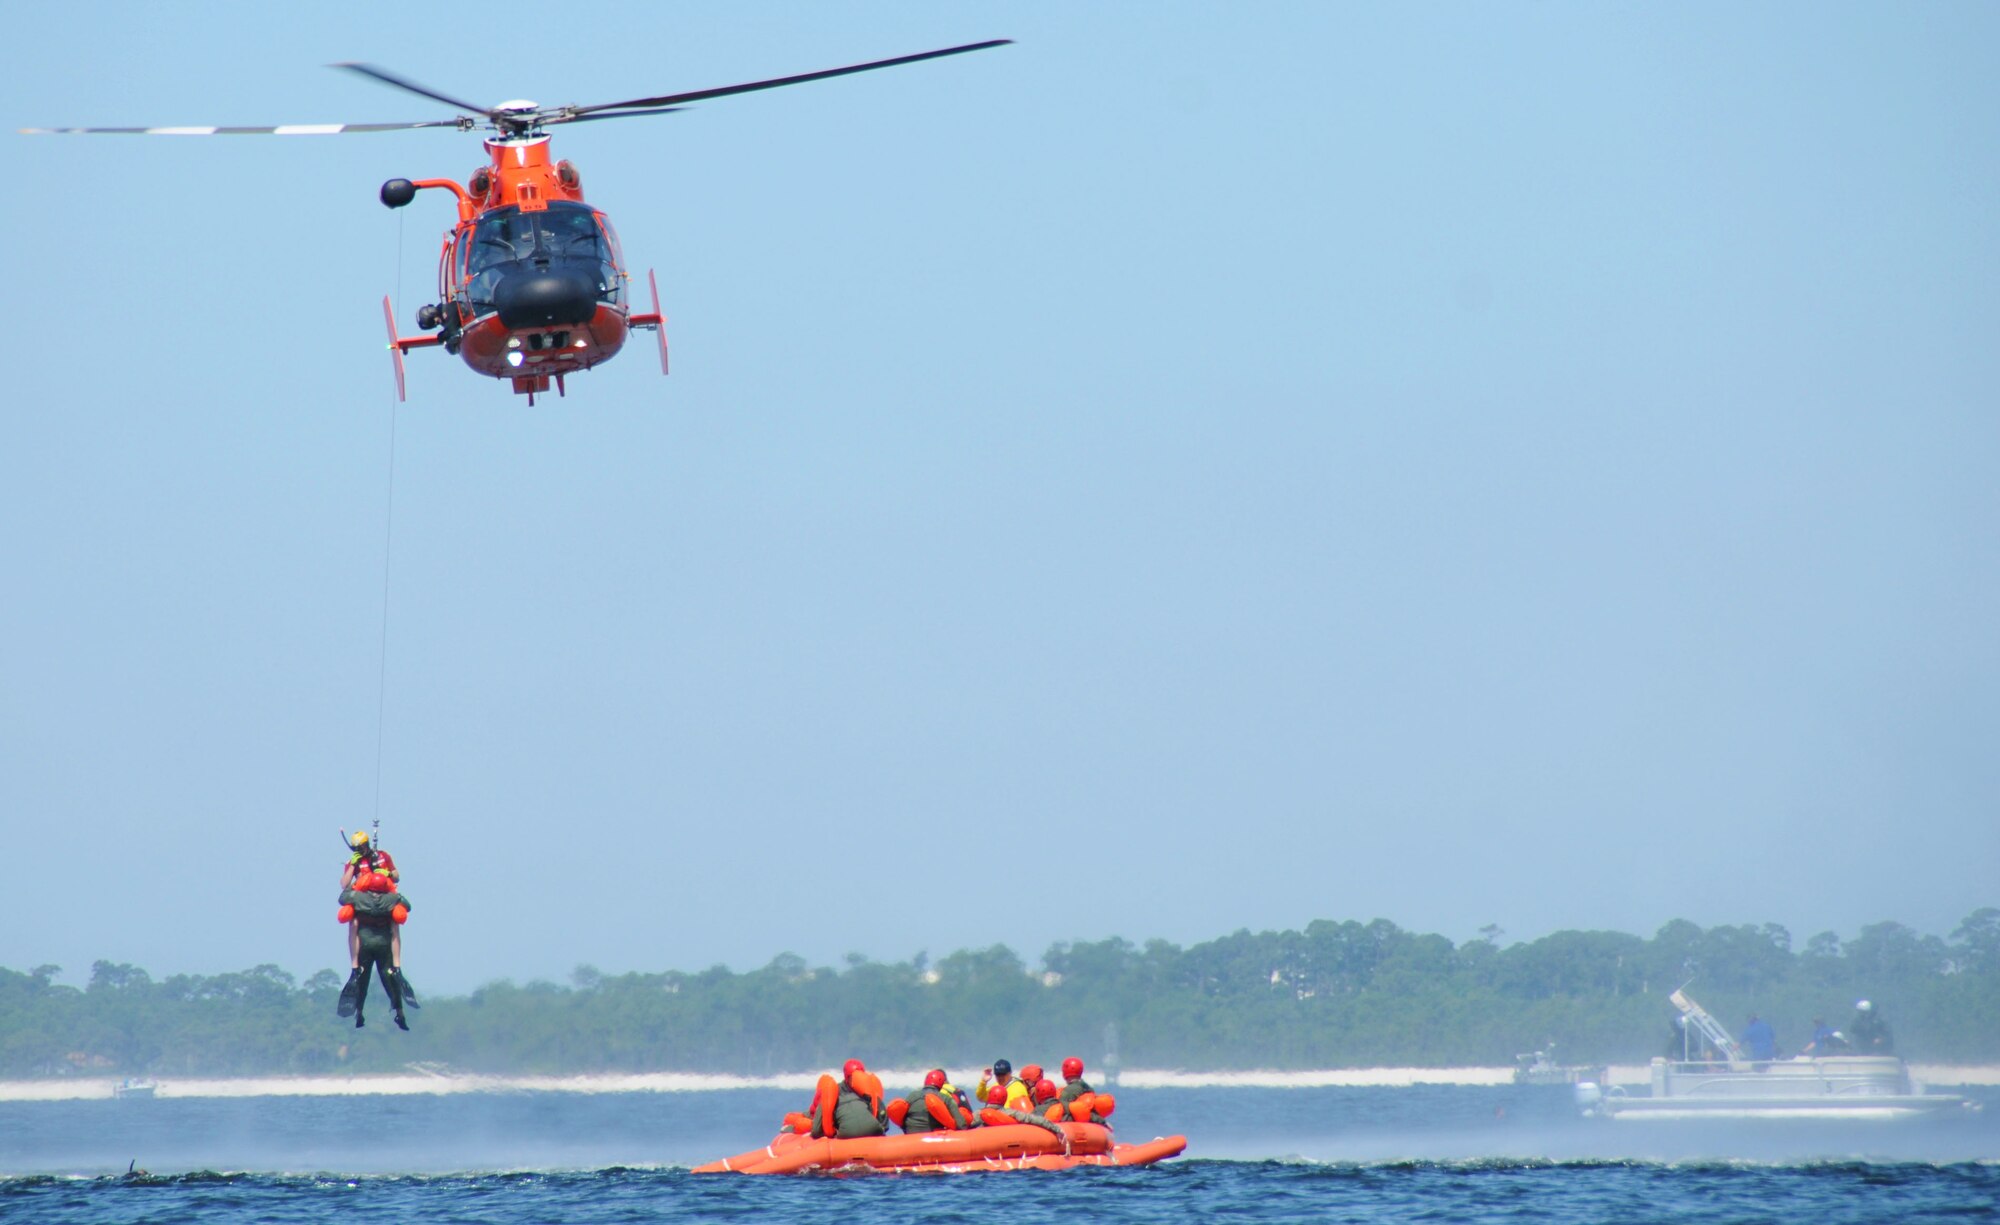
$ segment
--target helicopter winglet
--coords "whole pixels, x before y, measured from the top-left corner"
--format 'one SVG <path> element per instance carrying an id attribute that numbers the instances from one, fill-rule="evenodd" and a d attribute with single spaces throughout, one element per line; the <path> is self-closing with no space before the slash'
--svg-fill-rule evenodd
<path id="1" fill-rule="evenodd" d="M 398 402 L 405 402 L 405 373 L 402 349 L 399 345 L 389 295 L 384 296 L 383 305 L 389 338 L 389 349 L 392 355 Z"/>
<path id="2" fill-rule="evenodd" d="M 665 318 L 662 314 L 655 272 L 649 268 L 648 280 L 653 306 L 652 312 L 648 314 L 635 314 L 629 317 L 628 326 L 632 328 L 649 328 L 654 330 L 659 348 L 663 375 L 669 374 L 669 349 L 665 326 Z"/>
<path id="3" fill-rule="evenodd" d="M 443 342 L 440 336 L 427 336 L 404 338 L 398 336 L 394 320 L 390 297 L 386 294 L 382 302 L 394 367 L 398 401 L 402 402 L 406 400 L 404 352 L 415 348 L 437 346 Z"/>

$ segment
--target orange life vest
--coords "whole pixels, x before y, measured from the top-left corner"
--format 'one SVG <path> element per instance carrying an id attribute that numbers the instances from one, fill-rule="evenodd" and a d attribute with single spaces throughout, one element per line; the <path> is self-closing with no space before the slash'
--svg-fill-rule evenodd
<path id="1" fill-rule="evenodd" d="M 884 1113 L 883 1102 L 884 1090 L 879 1078 L 872 1073 L 864 1070 L 855 1073 L 847 1079 L 848 1088 L 868 1101 L 871 1113 L 879 1116 Z"/>
<path id="2" fill-rule="evenodd" d="M 823 1136 L 833 1136 L 837 1134 L 834 1121 L 834 1110 L 838 1100 L 839 1084 L 832 1075 L 822 1075 L 817 1082 L 813 1101 L 808 1113 L 808 1133 L 815 1129 Z"/>
<path id="3" fill-rule="evenodd" d="M 379 874 L 365 868 L 355 878 L 352 886 L 355 890 L 365 892 L 384 893 L 396 891 L 397 883 L 385 874 Z"/>
<path id="4" fill-rule="evenodd" d="M 939 1091 L 927 1091 L 924 1099 L 926 1110 L 938 1130 L 961 1130 L 959 1118 L 952 1106 Z"/>

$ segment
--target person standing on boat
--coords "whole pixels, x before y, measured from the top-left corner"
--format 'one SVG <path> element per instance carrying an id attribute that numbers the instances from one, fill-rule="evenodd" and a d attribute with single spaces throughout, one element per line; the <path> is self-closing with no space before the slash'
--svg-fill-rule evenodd
<path id="1" fill-rule="evenodd" d="M 1812 1039 L 1800 1054 L 1807 1057 L 1823 1057 L 1834 1054 L 1847 1047 L 1847 1043 L 1840 1033 L 1834 1030 L 1819 1016 L 1813 1019 L 1814 1029 Z"/>
<path id="2" fill-rule="evenodd" d="M 1848 1035 L 1858 1053 L 1866 1055 L 1887 1055 L 1893 1053 L 1893 1041 L 1887 1025 L 1869 1000 L 1863 999 L 1857 1002 L 1855 1016 L 1848 1028 Z"/>
<path id="3" fill-rule="evenodd" d="M 1777 1056 L 1777 1041 L 1774 1029 L 1769 1023 L 1753 1013 L 1750 1017 L 1742 1036 L 1742 1043 L 1751 1060 L 1765 1062 L 1775 1060 Z"/>

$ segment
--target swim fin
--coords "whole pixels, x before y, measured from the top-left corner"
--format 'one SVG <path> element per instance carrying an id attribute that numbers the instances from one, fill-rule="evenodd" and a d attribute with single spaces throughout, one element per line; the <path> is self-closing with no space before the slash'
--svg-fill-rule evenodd
<path id="1" fill-rule="evenodd" d="M 383 984 L 392 1004 L 394 1021 L 399 1028 L 407 1032 L 409 1028 L 404 1013 L 404 996 L 400 973 L 393 968 L 384 968 L 382 972 Z"/>
<path id="2" fill-rule="evenodd" d="M 406 973 L 400 965 L 394 969 L 400 983 L 404 1006 L 413 1009 L 421 1009 L 421 1004 L 413 988 L 408 982 Z"/>
<path id="3" fill-rule="evenodd" d="M 357 1013 L 361 1005 L 361 997 L 366 985 L 363 969 L 357 967 L 352 970 L 349 978 L 341 991 L 337 1007 L 337 1016 L 344 1018 Z"/>

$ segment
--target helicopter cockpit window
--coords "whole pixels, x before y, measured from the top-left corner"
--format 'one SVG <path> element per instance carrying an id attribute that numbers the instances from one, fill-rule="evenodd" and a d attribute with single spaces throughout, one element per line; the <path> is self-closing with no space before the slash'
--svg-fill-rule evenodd
<path id="1" fill-rule="evenodd" d="M 476 310 L 490 307 L 495 286 L 508 270 L 519 267 L 545 268 L 555 264 L 586 265 L 603 300 L 614 301 L 619 280 L 594 212 L 582 203 L 553 200 L 544 211 L 526 212 L 514 207 L 491 210 L 479 218 L 470 237 L 465 267 L 469 278 L 469 294 Z"/>
<path id="2" fill-rule="evenodd" d="M 602 228 L 608 266 L 600 290 L 601 299 L 614 305 L 622 303 L 625 278 L 622 252 L 616 233 L 608 217 L 600 214 L 598 218 Z"/>

